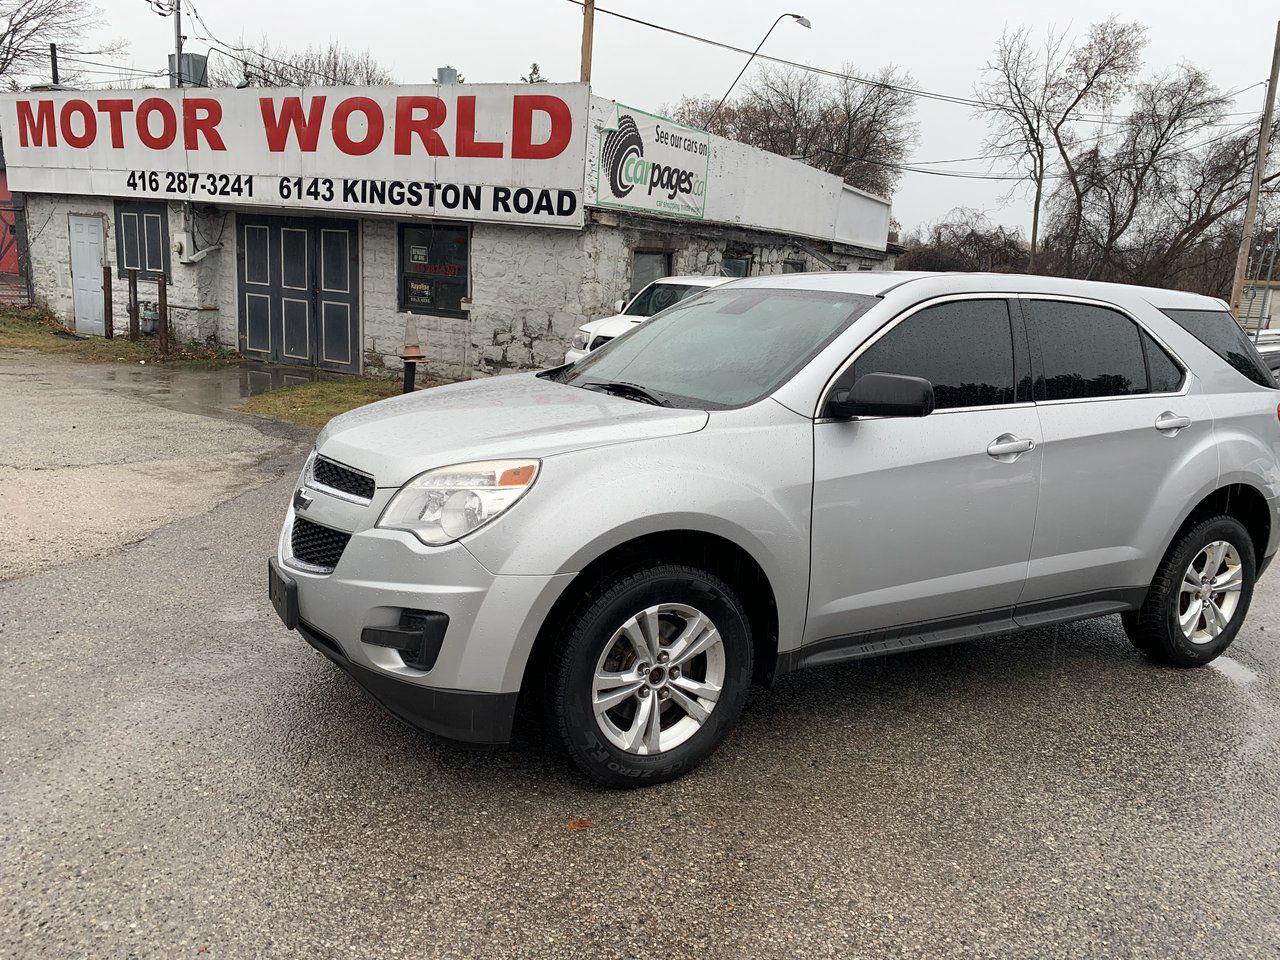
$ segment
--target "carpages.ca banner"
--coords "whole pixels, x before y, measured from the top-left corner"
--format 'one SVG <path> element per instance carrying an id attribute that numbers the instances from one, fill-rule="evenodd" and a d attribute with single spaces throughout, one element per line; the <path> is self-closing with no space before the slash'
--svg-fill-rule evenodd
<path id="1" fill-rule="evenodd" d="M 601 132 L 596 203 L 603 206 L 700 219 L 704 216 L 710 147 L 710 138 L 707 132 L 683 125 L 671 120 L 618 104 L 614 126 Z"/>
<path id="2" fill-rule="evenodd" d="M 450 85 L 442 86 L 74 91 L 17 93 L 0 98 L 0 120 L 11 191 L 81 194 L 356 213 L 367 212 L 574 227 L 584 223 L 583 190 L 588 88 L 581 84 Z"/>

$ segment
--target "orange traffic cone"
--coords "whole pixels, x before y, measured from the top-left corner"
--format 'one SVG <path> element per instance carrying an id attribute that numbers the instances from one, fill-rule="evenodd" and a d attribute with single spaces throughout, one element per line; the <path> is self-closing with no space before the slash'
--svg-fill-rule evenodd
<path id="1" fill-rule="evenodd" d="M 406 318 L 404 345 L 400 358 L 404 364 L 403 394 L 413 392 L 415 388 L 416 372 L 416 364 L 423 359 L 415 320 L 412 315 Z"/>

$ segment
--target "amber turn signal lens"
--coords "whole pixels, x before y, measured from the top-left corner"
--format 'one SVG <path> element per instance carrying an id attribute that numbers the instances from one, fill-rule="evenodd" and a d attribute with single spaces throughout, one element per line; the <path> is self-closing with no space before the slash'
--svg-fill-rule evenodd
<path id="1" fill-rule="evenodd" d="M 534 464 L 528 464 L 506 470 L 499 476 L 498 487 L 515 486 L 525 486 L 532 480 L 536 468 Z"/>

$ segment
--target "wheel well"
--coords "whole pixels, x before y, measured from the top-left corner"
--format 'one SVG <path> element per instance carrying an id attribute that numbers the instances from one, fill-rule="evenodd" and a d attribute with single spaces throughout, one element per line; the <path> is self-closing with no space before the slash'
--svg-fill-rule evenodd
<path id="1" fill-rule="evenodd" d="M 536 699 L 548 656 L 567 619 L 583 598 L 626 571 L 659 563 L 684 563 L 700 567 L 724 580 L 735 589 L 747 612 L 754 647 L 755 679 L 765 683 L 771 676 L 777 659 L 778 618 L 776 602 L 771 584 L 754 558 L 736 543 L 714 534 L 685 530 L 648 534 L 613 547 L 587 565 L 564 589 L 543 622 L 526 665 L 521 685 L 521 702 Z"/>
<path id="2" fill-rule="evenodd" d="M 1269 541 L 1271 529 L 1270 511 L 1266 498 L 1257 488 L 1244 484 L 1233 484 L 1218 489 L 1203 499 L 1191 512 L 1174 536 L 1174 543 L 1182 533 L 1208 517 L 1226 514 L 1238 520 L 1248 531 L 1254 547 L 1255 561 L 1260 564 Z"/>

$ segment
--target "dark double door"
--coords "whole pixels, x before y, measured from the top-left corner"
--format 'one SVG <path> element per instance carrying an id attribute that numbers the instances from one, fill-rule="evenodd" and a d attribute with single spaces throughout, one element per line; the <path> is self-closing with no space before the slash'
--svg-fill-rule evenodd
<path id="1" fill-rule="evenodd" d="M 239 337 L 241 354 L 249 358 L 349 372 L 360 371 L 359 254 L 357 222 L 348 220 L 242 215 L 238 217 L 238 250 Z"/>

